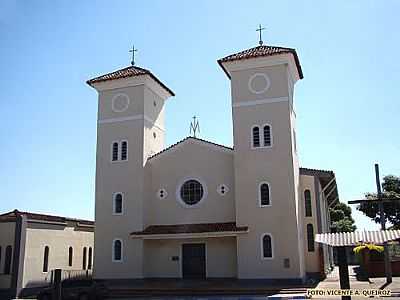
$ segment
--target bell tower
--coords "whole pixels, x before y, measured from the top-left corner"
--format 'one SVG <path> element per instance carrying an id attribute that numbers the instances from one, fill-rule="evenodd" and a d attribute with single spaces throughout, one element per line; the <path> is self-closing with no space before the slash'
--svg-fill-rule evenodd
<path id="1" fill-rule="evenodd" d="M 298 188 L 299 184 L 299 169 L 295 138 L 295 114 L 293 106 L 293 93 L 295 84 L 303 75 L 295 49 L 263 45 L 260 35 L 260 45 L 218 60 L 219 64 L 231 81 L 231 93 L 233 124 L 235 184 L 236 226 L 249 226 L 249 233 L 237 238 L 238 278 L 292 279 L 303 280 L 305 276 L 301 220 L 299 214 Z"/>
<path id="2" fill-rule="evenodd" d="M 143 214 L 145 183 L 145 166 L 147 158 L 153 154 L 162 150 L 164 146 L 164 105 L 166 100 L 175 94 L 159 80 L 148 70 L 133 65 L 92 79 L 86 82 L 98 92 L 98 110 L 97 133 L 95 205 L 95 251 L 94 276 L 99 279 L 116 278 L 143 278 L 143 241 L 130 239 L 130 232 L 143 230 L 144 224 Z"/>

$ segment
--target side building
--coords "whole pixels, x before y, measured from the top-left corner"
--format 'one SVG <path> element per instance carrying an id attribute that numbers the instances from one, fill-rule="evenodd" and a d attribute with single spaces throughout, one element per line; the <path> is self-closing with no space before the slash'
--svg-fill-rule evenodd
<path id="1" fill-rule="evenodd" d="M 0 298 L 4 299 L 7 295 L 13 297 L 19 295 L 23 289 L 31 289 L 49 284 L 51 280 L 51 271 L 58 268 L 65 270 L 86 271 L 91 272 L 93 264 L 94 226 L 94 221 L 83 220 L 14 210 L 0 215 Z"/>

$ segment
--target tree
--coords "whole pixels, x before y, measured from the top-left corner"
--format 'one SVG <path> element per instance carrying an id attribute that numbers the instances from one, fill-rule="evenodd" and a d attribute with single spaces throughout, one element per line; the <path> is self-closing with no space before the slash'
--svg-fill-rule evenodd
<path id="1" fill-rule="evenodd" d="M 347 205 L 345 203 L 339 202 L 333 207 L 329 209 L 329 210 L 332 226 L 335 227 L 337 232 L 351 232 L 356 230 L 356 226 L 354 224 L 354 220 L 352 217 L 351 212 L 351 208 Z"/>
<path id="2" fill-rule="evenodd" d="M 400 177 L 392 175 L 388 175 L 383 178 L 382 189 L 382 199 L 395 198 L 400 198 Z M 383 203 L 384 209 L 384 213 L 386 220 L 393 224 L 392 229 L 400 229 L 400 201 L 389 201 Z M 356 209 L 360 211 L 377 223 L 380 223 L 379 204 L 378 202 L 367 202 L 360 203 Z M 377 193 L 365 193 L 365 199 L 370 200 L 377 200 Z"/>

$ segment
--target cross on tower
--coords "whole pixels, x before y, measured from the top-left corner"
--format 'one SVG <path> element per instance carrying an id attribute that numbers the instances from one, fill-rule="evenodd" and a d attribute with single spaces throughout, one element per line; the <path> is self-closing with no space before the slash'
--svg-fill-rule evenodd
<path id="1" fill-rule="evenodd" d="M 132 58 L 131 65 L 134 66 L 135 64 L 135 52 L 139 51 L 137 50 L 139 49 L 135 49 L 134 46 L 133 44 L 132 49 L 129 50 L 130 53 L 132 53 Z"/>
<path id="2" fill-rule="evenodd" d="M 191 134 L 193 130 L 193 137 L 197 138 L 196 137 L 197 130 L 200 134 L 200 129 L 198 119 L 197 121 L 196 116 L 193 116 L 193 120 L 190 125 L 190 134 Z"/>
<path id="3" fill-rule="evenodd" d="M 259 28 L 255 30 L 259 32 L 259 44 L 260 46 L 263 45 L 262 36 L 262 31 L 266 29 L 267 28 L 262 27 L 260 23 L 259 26 Z"/>

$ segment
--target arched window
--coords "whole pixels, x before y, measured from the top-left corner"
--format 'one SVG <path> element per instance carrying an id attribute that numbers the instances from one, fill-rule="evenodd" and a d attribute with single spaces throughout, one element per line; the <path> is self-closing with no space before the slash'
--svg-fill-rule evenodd
<path id="1" fill-rule="evenodd" d="M 118 262 L 122 261 L 122 241 L 119 239 L 117 239 L 113 241 L 112 257 L 114 262 Z"/>
<path id="2" fill-rule="evenodd" d="M 71 247 L 69 247 L 68 254 L 68 265 L 71 266 L 73 265 L 73 248 Z"/>
<path id="3" fill-rule="evenodd" d="M 13 246 L 9 245 L 6 247 L 5 254 L 4 270 L 4 274 L 10 274 L 11 272 L 12 253 L 12 247 Z"/>
<path id="4" fill-rule="evenodd" d="M 92 258 L 93 254 L 92 251 L 92 247 L 89 247 L 88 258 L 88 268 L 89 270 L 92 269 Z"/>
<path id="5" fill-rule="evenodd" d="M 315 248 L 314 243 L 314 234 L 313 225 L 311 224 L 307 224 L 307 239 L 308 251 L 310 252 L 314 252 Z"/>
<path id="6" fill-rule="evenodd" d="M 119 147 L 118 142 L 113 142 L 112 147 L 112 161 L 117 161 L 118 159 L 118 149 Z"/>
<path id="7" fill-rule="evenodd" d="M 122 141 L 121 146 L 121 160 L 127 160 L 128 152 L 128 145 L 127 141 Z"/>
<path id="8" fill-rule="evenodd" d="M 264 234 L 262 237 L 262 258 L 266 259 L 273 258 L 273 251 L 272 246 L 273 248 L 272 242 L 272 238 L 270 234 Z"/>
<path id="9" fill-rule="evenodd" d="M 312 215 L 312 210 L 311 193 L 308 189 L 304 191 L 304 195 L 305 211 L 305 216 L 307 217 L 311 217 Z"/>
<path id="10" fill-rule="evenodd" d="M 271 127 L 270 125 L 264 125 L 263 130 L 263 146 L 266 147 L 270 147 L 272 144 Z"/>
<path id="11" fill-rule="evenodd" d="M 43 260 L 43 272 L 48 272 L 49 258 L 49 247 L 47 246 L 46 245 L 44 249 Z"/>
<path id="12" fill-rule="evenodd" d="M 270 205 L 270 191 L 269 184 L 265 182 L 264 182 L 260 184 L 259 189 L 259 194 L 260 206 L 266 206 Z"/>
<path id="13" fill-rule="evenodd" d="M 252 129 L 252 139 L 253 147 L 260 147 L 260 130 L 258 126 L 254 126 Z"/>
<path id="14" fill-rule="evenodd" d="M 87 249 L 85 246 L 83 249 L 83 254 L 82 269 L 84 270 L 86 269 L 87 261 Z"/>
<path id="15" fill-rule="evenodd" d="M 114 202 L 113 206 L 114 214 L 122 214 L 123 210 L 123 194 L 121 193 L 116 193 L 114 196 Z"/>

